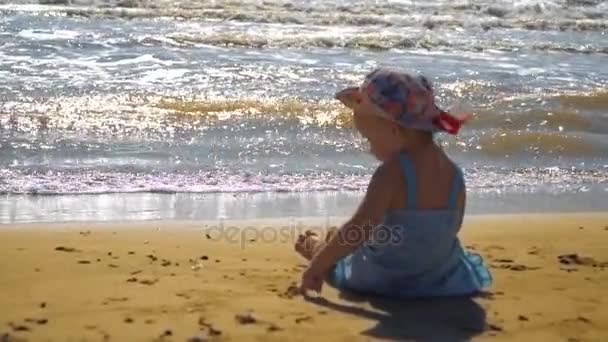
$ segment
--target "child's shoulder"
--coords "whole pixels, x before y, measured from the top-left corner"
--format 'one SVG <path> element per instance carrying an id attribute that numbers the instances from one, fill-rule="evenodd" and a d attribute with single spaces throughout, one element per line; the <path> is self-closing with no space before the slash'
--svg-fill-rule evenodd
<path id="1" fill-rule="evenodd" d="M 386 189 L 393 190 L 400 187 L 405 184 L 404 174 L 400 156 L 396 156 L 385 161 L 380 164 L 374 173 L 372 177 L 372 183 L 382 187 Z"/>
<path id="2" fill-rule="evenodd" d="M 397 177 L 401 177 L 403 173 L 402 169 L 402 165 L 401 156 L 397 155 L 381 163 L 376 170 L 375 175 L 385 179 L 389 179 Z"/>

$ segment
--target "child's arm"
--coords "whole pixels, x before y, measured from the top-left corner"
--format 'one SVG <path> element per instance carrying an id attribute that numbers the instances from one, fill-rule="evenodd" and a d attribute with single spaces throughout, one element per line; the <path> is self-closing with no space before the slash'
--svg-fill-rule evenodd
<path id="1" fill-rule="evenodd" d="M 366 241 L 370 238 L 373 228 L 377 227 L 382 221 L 386 211 L 389 207 L 391 201 L 394 185 L 390 180 L 389 172 L 391 172 L 389 164 L 383 164 L 376 171 L 372 177 L 365 196 L 355 215 L 343 226 L 337 232 L 322 249 L 318 251 L 311 261 L 310 268 L 322 273 L 327 272 L 340 259 L 352 253 Z"/>

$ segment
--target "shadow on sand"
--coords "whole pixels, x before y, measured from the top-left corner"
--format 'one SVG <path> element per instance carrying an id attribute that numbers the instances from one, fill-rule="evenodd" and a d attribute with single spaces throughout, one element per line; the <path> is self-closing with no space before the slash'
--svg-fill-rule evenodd
<path id="1" fill-rule="evenodd" d="M 354 304 L 352 305 L 332 302 L 324 298 L 306 298 L 311 302 L 329 309 L 366 318 L 377 321 L 376 325 L 370 329 L 361 332 L 362 335 L 380 339 L 427 341 L 467 341 L 482 333 L 486 327 L 486 317 L 485 310 L 471 298 L 465 297 L 412 299 L 403 300 L 391 298 L 365 297 L 354 293 L 340 292 L 340 298 L 347 301 L 360 303 L 367 302 L 374 311 Z"/>

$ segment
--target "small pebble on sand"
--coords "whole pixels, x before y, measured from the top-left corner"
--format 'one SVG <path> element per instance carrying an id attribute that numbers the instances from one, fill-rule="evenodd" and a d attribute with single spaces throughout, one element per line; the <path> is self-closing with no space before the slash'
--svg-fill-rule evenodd
<path id="1" fill-rule="evenodd" d="M 70 252 L 81 252 L 77 249 L 72 247 L 59 246 L 54 248 L 55 251 Z"/>
<path id="2" fill-rule="evenodd" d="M 238 323 L 241 324 L 245 325 L 246 324 L 253 324 L 257 322 L 257 320 L 253 316 L 251 312 L 245 312 L 247 313 L 242 313 L 235 315 L 235 318 Z"/>
<path id="3" fill-rule="evenodd" d="M 283 329 L 279 327 L 274 324 L 270 324 L 272 325 L 268 326 L 267 331 L 270 332 L 274 332 L 283 330 Z"/>
<path id="4" fill-rule="evenodd" d="M 488 326 L 488 330 L 489 329 L 493 331 L 503 331 L 503 328 L 495 324 L 489 324 Z"/>
<path id="5" fill-rule="evenodd" d="M 591 323 L 591 321 L 587 318 L 582 316 L 578 316 L 577 319 L 578 320 L 585 323 Z"/>
<path id="6" fill-rule="evenodd" d="M 304 322 L 313 320 L 311 316 L 302 316 L 304 317 L 299 317 L 295 319 L 295 323 L 298 324 Z"/>

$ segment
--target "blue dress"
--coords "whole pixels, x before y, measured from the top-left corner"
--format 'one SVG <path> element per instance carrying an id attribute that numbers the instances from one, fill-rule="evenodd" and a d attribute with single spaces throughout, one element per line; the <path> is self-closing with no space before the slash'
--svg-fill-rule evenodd
<path id="1" fill-rule="evenodd" d="M 352 254 L 340 260 L 334 270 L 333 279 L 337 287 L 362 293 L 393 297 L 418 297 L 461 296 L 472 295 L 491 285 L 492 277 L 481 256 L 464 250 L 457 236 L 462 224 L 462 216 L 457 207 L 458 196 L 464 184 L 463 172 L 458 168 L 452 187 L 447 208 L 443 210 L 424 210 L 416 209 L 416 177 L 412 163 L 407 155 L 402 154 L 399 159 L 407 182 L 408 200 L 407 209 L 388 212 L 385 216 L 383 224 L 375 229 L 371 238 Z"/>

